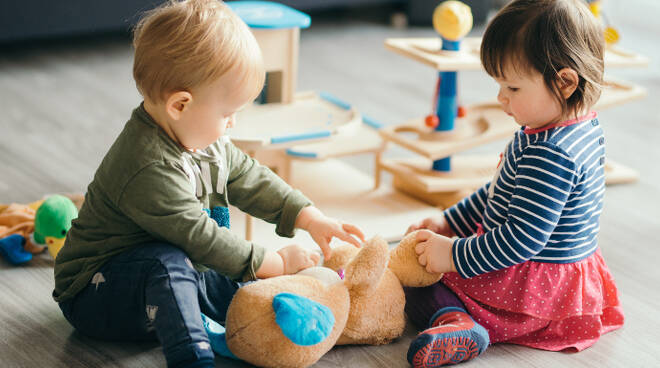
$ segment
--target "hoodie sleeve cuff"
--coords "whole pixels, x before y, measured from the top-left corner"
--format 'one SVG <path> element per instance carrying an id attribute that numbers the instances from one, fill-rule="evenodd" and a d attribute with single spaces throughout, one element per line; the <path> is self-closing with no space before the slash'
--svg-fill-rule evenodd
<path id="1" fill-rule="evenodd" d="M 280 220 L 276 227 L 276 232 L 279 236 L 292 238 L 295 234 L 295 222 L 300 211 L 305 207 L 313 205 L 313 203 L 298 190 L 293 190 L 288 196 L 283 208 Z"/>
<path id="2" fill-rule="evenodd" d="M 251 243 L 252 249 L 250 256 L 249 263 L 246 270 L 243 275 L 241 279 L 242 282 L 257 280 L 256 272 L 259 269 L 263 262 L 265 257 L 265 248 L 256 244 Z"/>

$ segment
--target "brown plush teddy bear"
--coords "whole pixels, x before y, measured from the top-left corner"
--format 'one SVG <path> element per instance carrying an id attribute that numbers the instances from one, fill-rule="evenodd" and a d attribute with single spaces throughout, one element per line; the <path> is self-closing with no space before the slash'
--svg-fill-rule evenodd
<path id="1" fill-rule="evenodd" d="M 324 267 L 315 267 L 294 275 L 282 276 L 258 281 L 241 288 L 235 295 L 228 310 L 226 319 L 225 346 L 236 357 L 258 366 L 269 367 L 305 367 L 313 364 L 336 344 L 385 344 L 402 335 L 405 325 L 405 299 L 402 286 L 427 286 L 438 281 L 442 275 L 430 274 L 417 262 L 415 233 L 411 233 L 404 238 L 397 247 L 389 251 L 387 242 L 379 237 L 372 238 L 359 249 L 348 245 L 334 249 L 332 259 L 324 263 Z M 207 325 L 212 344 L 217 351 L 211 331 Z"/>

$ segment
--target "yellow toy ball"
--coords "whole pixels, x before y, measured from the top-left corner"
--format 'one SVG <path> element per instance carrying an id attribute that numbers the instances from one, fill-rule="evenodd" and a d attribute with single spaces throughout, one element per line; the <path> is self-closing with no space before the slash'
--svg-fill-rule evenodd
<path id="1" fill-rule="evenodd" d="M 442 3 L 435 8 L 433 15 L 433 25 L 436 31 L 445 39 L 455 41 L 459 40 L 467 34 L 472 29 L 473 23 L 473 19 L 470 7 L 462 2 L 453 0 L 449 0 Z"/>
<path id="2" fill-rule="evenodd" d="M 620 37 L 618 32 L 615 28 L 611 27 L 606 27 L 604 31 L 604 38 L 607 44 L 609 45 L 614 44 L 618 42 Z"/>

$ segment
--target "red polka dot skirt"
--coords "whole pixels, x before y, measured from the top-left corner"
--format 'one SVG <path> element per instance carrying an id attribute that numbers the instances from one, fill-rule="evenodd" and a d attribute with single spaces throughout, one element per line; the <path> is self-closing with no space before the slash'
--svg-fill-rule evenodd
<path id="1" fill-rule="evenodd" d="M 567 349 L 580 351 L 594 344 L 602 334 L 617 329 L 623 325 L 624 317 L 618 298 L 618 292 L 612 276 L 598 249 L 594 254 L 578 262 L 566 264 L 544 263 L 530 261 L 501 270 L 484 274 L 465 280 L 456 273 L 445 274 L 441 281 L 456 293 L 465 305 L 469 314 L 489 332 L 491 343 L 503 342 L 523 345 L 545 350 L 557 351 Z"/>

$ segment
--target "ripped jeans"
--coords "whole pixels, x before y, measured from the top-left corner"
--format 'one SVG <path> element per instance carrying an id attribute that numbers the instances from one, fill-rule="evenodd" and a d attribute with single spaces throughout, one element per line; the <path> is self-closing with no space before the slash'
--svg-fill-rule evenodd
<path id="1" fill-rule="evenodd" d="M 73 298 L 60 303 L 60 307 L 66 319 L 81 333 L 88 336 L 105 340 L 127 341 L 159 339 L 169 367 L 184 367 L 202 361 L 213 362 L 214 354 L 211 349 L 209 339 L 202 323 L 201 313 L 224 325 L 227 309 L 240 284 L 214 271 L 199 272 L 194 269 L 191 262 L 183 251 L 169 244 L 155 243 L 142 246 L 117 255 L 101 267 L 86 287 Z"/>

